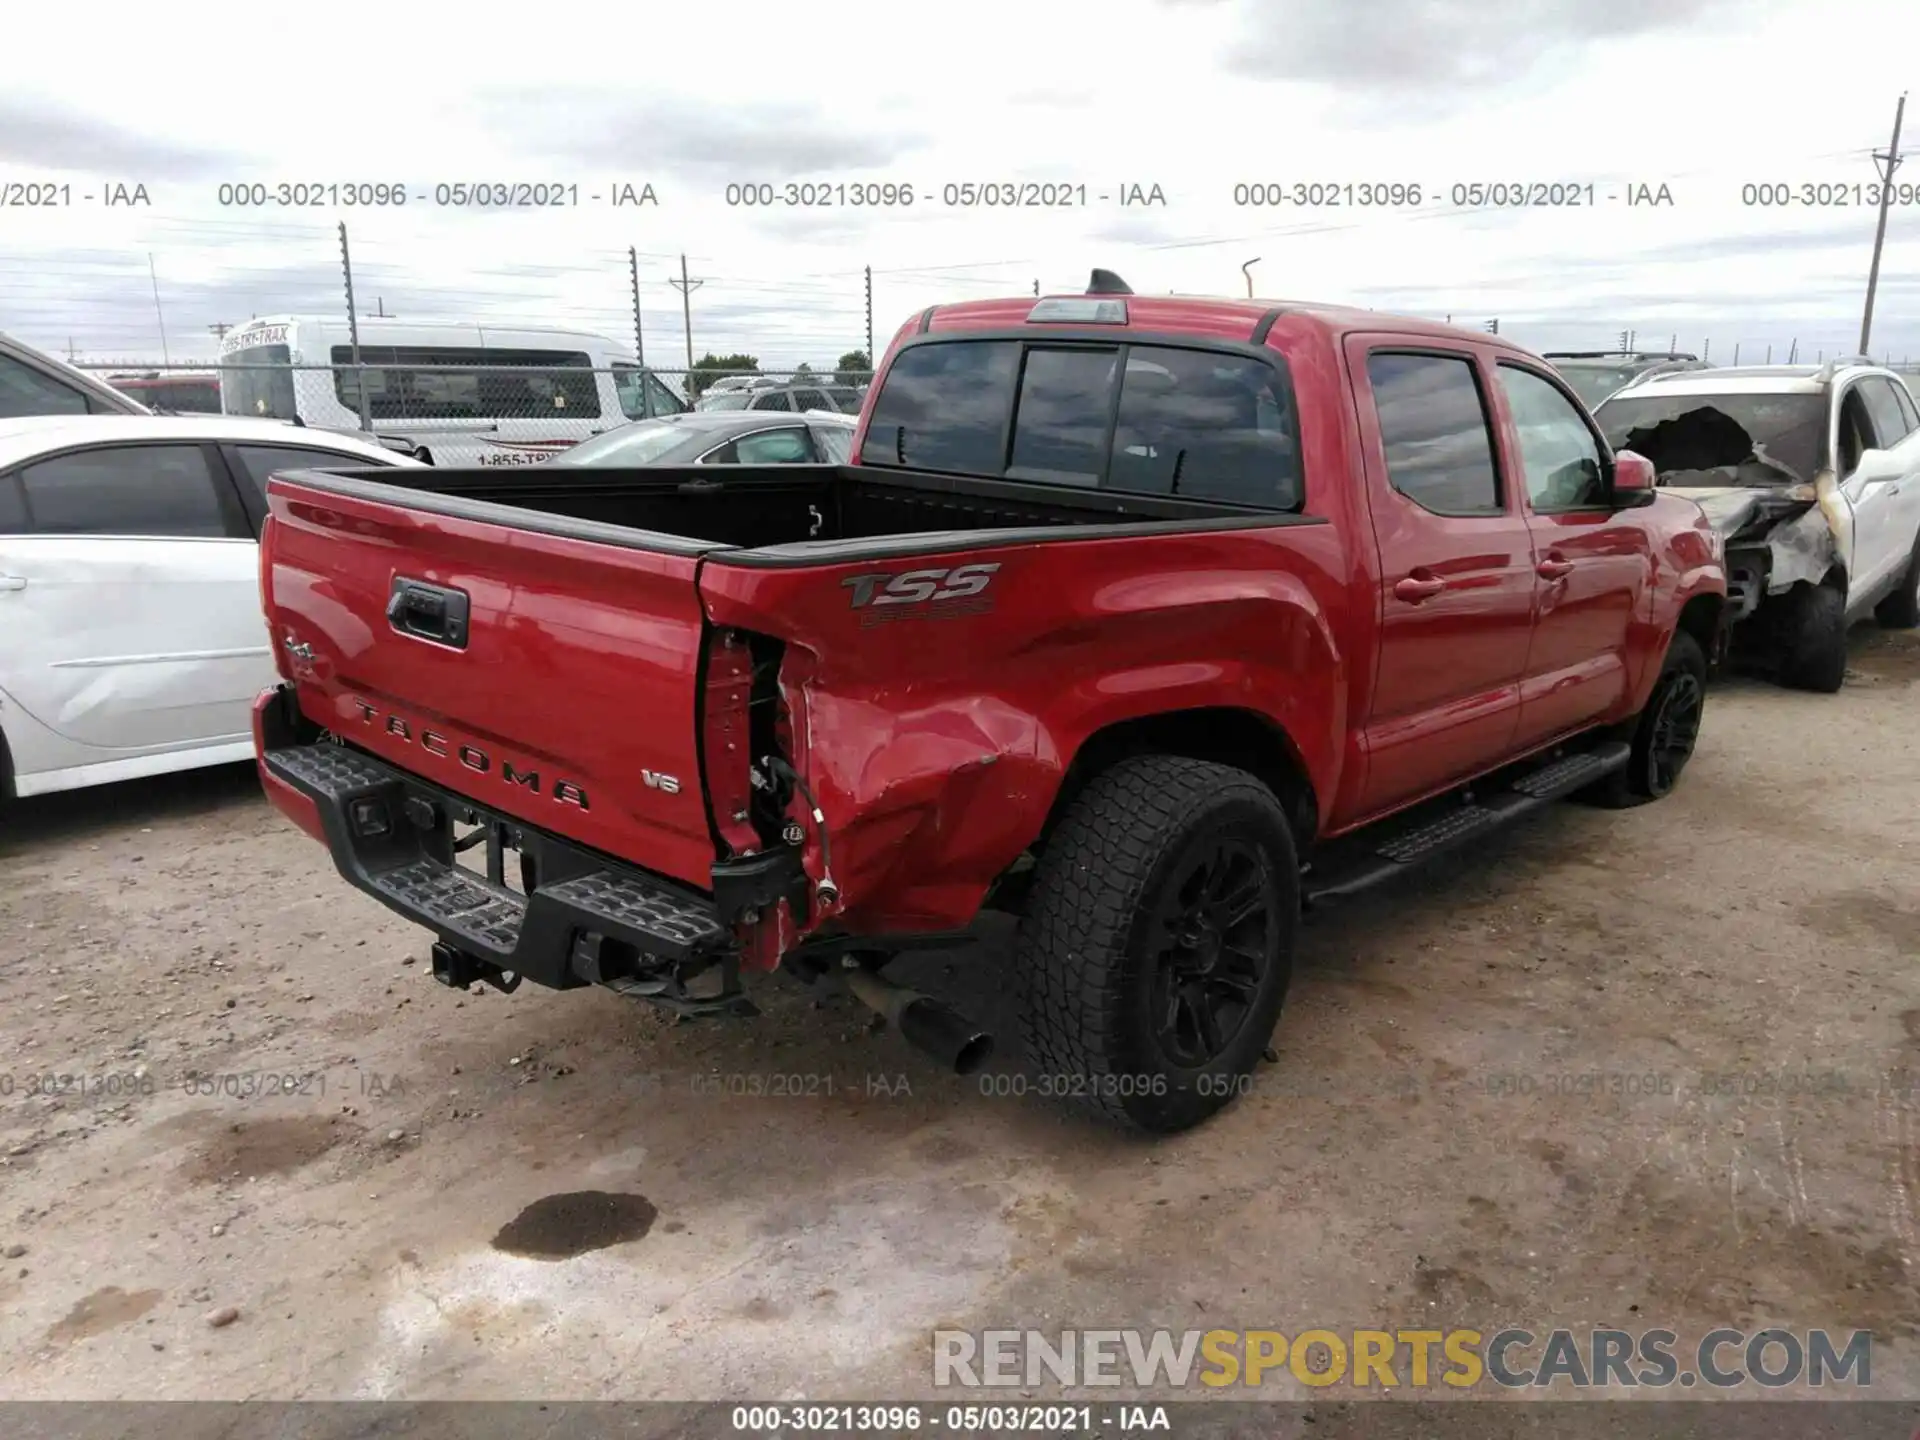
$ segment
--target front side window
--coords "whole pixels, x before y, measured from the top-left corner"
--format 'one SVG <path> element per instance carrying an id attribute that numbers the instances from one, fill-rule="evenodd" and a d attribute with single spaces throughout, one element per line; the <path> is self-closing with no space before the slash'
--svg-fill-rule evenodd
<path id="1" fill-rule="evenodd" d="M 1584 418 L 1558 388 L 1536 373 L 1504 363 L 1498 367 L 1499 379 L 1519 438 L 1520 456 L 1529 500 L 1534 511 L 1547 512 L 1592 508 L 1606 504 L 1605 470 L 1600 448 Z"/>
<path id="2" fill-rule="evenodd" d="M 11 356 L 0 356 L 0 417 L 24 417 L 44 415 L 89 413 L 88 398 L 80 389 L 63 383 Z"/>
<path id="3" fill-rule="evenodd" d="M 200 446 L 185 443 L 107 447 L 58 456 L 24 467 L 19 474 L 29 525 L 34 533 L 72 535 L 219 537 L 229 534 L 226 517 L 218 500 L 215 480 Z"/>
<path id="4" fill-rule="evenodd" d="M 1842 480 L 1851 475 L 1858 466 L 1865 451 L 1876 446 L 1876 439 L 1872 422 L 1861 387 L 1855 384 L 1846 391 L 1841 402 L 1838 418 L 1838 472 Z"/>
<path id="5" fill-rule="evenodd" d="M 1909 427 L 1892 382 L 1880 377 L 1872 377 L 1861 382 L 1858 388 L 1862 395 L 1872 421 L 1878 448 L 1887 449 L 1897 445 L 1906 435 Z"/>
<path id="6" fill-rule="evenodd" d="M 1891 384 L 1898 407 L 1901 411 L 1909 434 L 1920 429 L 1920 413 L 1907 387 L 1903 384 Z"/>
<path id="7" fill-rule="evenodd" d="M 1438 515 L 1470 517 L 1502 514 L 1504 509 L 1495 464 L 1492 431 L 1471 358 L 1375 351 L 1368 359 L 1368 371 L 1391 487 L 1420 507 Z"/>

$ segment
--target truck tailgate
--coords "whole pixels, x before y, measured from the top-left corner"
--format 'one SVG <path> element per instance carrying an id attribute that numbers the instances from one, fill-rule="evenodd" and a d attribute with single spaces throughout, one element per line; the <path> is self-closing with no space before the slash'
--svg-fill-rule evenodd
<path id="1" fill-rule="evenodd" d="M 696 586 L 700 550 L 660 551 L 539 531 L 301 486 L 297 478 L 276 477 L 268 487 L 272 520 L 262 551 L 264 598 L 272 638 L 306 715 L 353 744 L 482 805 L 695 885 L 707 886 L 715 853 L 701 787 L 696 712 L 703 619 Z"/>

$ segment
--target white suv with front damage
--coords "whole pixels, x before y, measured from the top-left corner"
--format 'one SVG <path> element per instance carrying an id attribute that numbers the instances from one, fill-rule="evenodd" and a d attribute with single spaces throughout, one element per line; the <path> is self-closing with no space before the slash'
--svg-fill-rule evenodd
<path id="1" fill-rule="evenodd" d="M 1653 461 L 1660 485 L 1700 502 L 1726 546 L 1733 655 L 1770 662 L 1784 684 L 1828 693 L 1840 688 L 1846 668 L 1846 631 L 1870 612 L 1886 627 L 1908 628 L 1920 623 L 1920 410 L 1899 374 L 1870 363 L 1842 361 L 1824 365 L 1729 368 L 1652 375 L 1610 396 L 1594 413 L 1614 449 L 1631 449 Z"/>

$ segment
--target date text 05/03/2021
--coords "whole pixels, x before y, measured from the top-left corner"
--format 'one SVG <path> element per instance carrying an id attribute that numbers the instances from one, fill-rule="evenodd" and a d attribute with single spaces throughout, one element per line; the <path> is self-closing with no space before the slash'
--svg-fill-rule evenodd
<path id="1" fill-rule="evenodd" d="M 949 1432 L 958 1435 L 1005 1434 L 1061 1435 L 1162 1432 L 1174 1429 L 1166 1406 L 1153 1404 L 1081 1404 L 1047 1403 L 930 1405 L 910 1403 L 802 1403 L 739 1404 L 731 1410 L 731 1428 L 738 1433 L 769 1435 L 805 1433 L 890 1435 Z"/>

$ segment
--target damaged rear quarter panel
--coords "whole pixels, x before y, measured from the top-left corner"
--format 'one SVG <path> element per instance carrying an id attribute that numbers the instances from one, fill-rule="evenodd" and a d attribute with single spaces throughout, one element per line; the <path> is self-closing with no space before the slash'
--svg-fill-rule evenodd
<path id="1" fill-rule="evenodd" d="M 730 566 L 717 557 L 702 572 L 701 589 L 711 622 L 778 636 L 788 643 L 780 680 L 795 721 L 795 757 L 827 817 L 843 924 L 869 931 L 953 928 L 971 921 L 988 887 L 1038 836 L 1070 761 L 1089 735 L 1117 721 L 1187 709 L 1230 706 L 1262 714 L 1282 726 L 1315 780 L 1338 775 L 1347 727 L 1349 638 L 1335 632 L 1346 610 L 1347 554 L 1334 525 L 1256 529 L 973 547 L 939 554 L 792 568 Z M 1001 567 L 972 606 L 943 613 L 927 603 L 892 606 L 899 619 L 864 626 L 853 576 L 984 563 Z M 817 845 L 806 862 L 818 879 Z"/>

